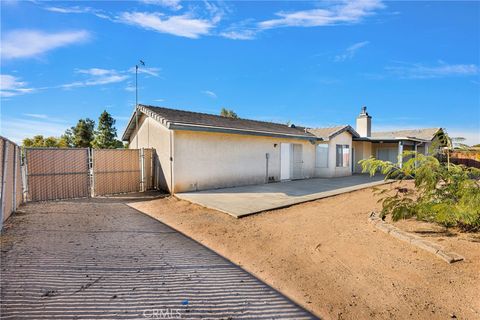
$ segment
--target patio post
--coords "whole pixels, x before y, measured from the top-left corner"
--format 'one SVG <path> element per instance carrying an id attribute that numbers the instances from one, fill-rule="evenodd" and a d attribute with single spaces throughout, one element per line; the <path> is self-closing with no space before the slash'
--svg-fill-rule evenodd
<path id="1" fill-rule="evenodd" d="M 398 146 L 398 164 L 401 169 L 403 162 L 403 146 L 402 141 L 399 141 Z"/>

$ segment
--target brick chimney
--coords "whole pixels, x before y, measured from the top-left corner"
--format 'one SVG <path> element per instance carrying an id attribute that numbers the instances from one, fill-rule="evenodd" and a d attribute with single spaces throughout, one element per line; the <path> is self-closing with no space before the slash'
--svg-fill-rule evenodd
<path id="1" fill-rule="evenodd" d="M 356 130 L 361 137 L 370 137 L 371 135 L 371 121 L 372 117 L 368 114 L 366 110 L 368 108 L 365 106 L 363 106 L 359 115 L 356 120 Z"/>

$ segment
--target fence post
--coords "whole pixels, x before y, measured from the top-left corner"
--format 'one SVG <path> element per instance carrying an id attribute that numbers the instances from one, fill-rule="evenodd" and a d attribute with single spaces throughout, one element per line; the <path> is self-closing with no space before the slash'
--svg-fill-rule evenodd
<path id="1" fill-rule="evenodd" d="M 140 158 L 141 176 L 140 191 L 143 192 L 145 191 L 145 159 L 144 148 L 142 148 L 138 151 L 140 151 Z"/>
<path id="2" fill-rule="evenodd" d="M 28 162 L 27 158 L 28 148 L 24 148 L 24 153 L 23 172 L 23 195 L 23 199 L 25 203 L 28 201 L 29 194 L 28 177 Z"/>
<path id="3" fill-rule="evenodd" d="M 8 146 L 9 144 L 7 140 L 3 139 L 3 153 L 2 157 L 3 169 L 1 185 L 1 198 L 0 219 L 0 231 L 3 227 L 3 222 L 5 206 L 5 192 L 6 180 L 8 161 Z"/>
<path id="4" fill-rule="evenodd" d="M 95 183 L 94 164 L 94 158 L 93 160 L 94 154 L 94 150 L 90 148 L 87 149 L 88 155 L 88 170 L 89 174 L 90 192 L 90 197 L 95 197 Z"/>

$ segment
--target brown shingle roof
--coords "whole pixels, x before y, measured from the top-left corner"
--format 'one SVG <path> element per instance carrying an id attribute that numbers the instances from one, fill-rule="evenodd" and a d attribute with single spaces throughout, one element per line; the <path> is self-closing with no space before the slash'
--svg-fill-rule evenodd
<path id="1" fill-rule="evenodd" d="M 442 128 L 427 128 L 425 129 L 402 130 L 394 131 L 376 132 L 372 132 L 371 137 L 377 139 L 387 139 L 404 138 L 406 137 L 411 138 L 415 138 L 423 140 L 428 140 L 428 141 L 432 140 L 435 136 Z"/>
<path id="2" fill-rule="evenodd" d="M 211 127 L 259 132 L 289 135 L 315 138 L 314 135 L 306 131 L 304 127 L 300 127 L 290 126 L 283 124 L 245 119 L 237 119 L 225 117 L 217 115 L 174 109 L 153 106 L 145 105 L 139 105 L 140 110 L 143 108 L 155 114 L 169 122 L 175 124 L 182 124 L 206 127 Z"/>
<path id="3" fill-rule="evenodd" d="M 349 131 L 353 136 L 359 136 L 356 132 L 351 126 L 347 125 L 343 125 L 339 126 L 329 127 L 320 128 L 308 129 L 309 132 L 315 135 L 315 136 L 324 140 L 327 140 L 333 136 L 334 136 L 345 131 Z"/>

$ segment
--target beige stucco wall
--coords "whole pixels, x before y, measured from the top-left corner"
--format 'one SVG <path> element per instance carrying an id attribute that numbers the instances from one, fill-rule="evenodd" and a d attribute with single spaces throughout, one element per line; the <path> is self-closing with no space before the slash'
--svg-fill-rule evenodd
<path id="1" fill-rule="evenodd" d="M 275 181 L 280 180 L 280 143 L 293 143 L 302 144 L 302 151 L 303 163 L 302 172 L 303 178 L 310 178 L 314 176 L 315 153 L 314 145 L 308 141 L 299 139 L 264 137 L 260 136 L 189 131 L 175 131 L 174 140 L 174 191 L 178 192 L 210 189 L 217 188 L 266 183 L 266 153 L 269 154 L 268 177 L 274 177 Z"/>
<path id="2" fill-rule="evenodd" d="M 355 165 L 354 170 L 355 173 L 360 173 L 362 172 L 362 168 L 360 164 L 358 163 L 360 160 L 367 159 L 373 156 L 372 149 L 372 143 L 367 141 L 353 141 L 353 146 L 355 155 L 354 156 Z"/>
<path id="3" fill-rule="evenodd" d="M 169 130 L 154 119 L 142 115 L 139 120 L 138 145 L 136 131 L 132 133 L 129 145 L 130 149 L 140 147 L 155 148 L 158 159 L 158 171 L 156 185 L 165 190 L 172 192 L 180 192 L 265 183 L 267 179 L 266 160 L 266 154 L 269 153 L 268 166 L 268 176 L 275 181 L 280 181 L 280 143 L 302 144 L 302 169 L 302 178 L 325 177 L 337 177 L 351 175 L 352 151 L 352 135 L 346 131 L 329 140 L 328 168 L 315 168 L 316 153 L 315 145 L 307 140 L 288 138 L 279 138 L 248 135 L 206 132 L 179 130 L 175 131 Z M 337 144 L 346 144 L 350 146 L 351 155 L 349 167 L 336 167 L 336 158 L 335 149 Z M 172 155 L 173 162 L 169 161 Z"/>
<path id="4" fill-rule="evenodd" d="M 129 148 L 154 148 L 156 153 L 156 160 L 157 164 L 156 167 L 161 169 L 156 171 L 155 180 L 155 185 L 166 191 L 171 191 L 171 177 L 170 146 L 170 135 L 173 135 L 173 131 L 171 131 L 166 128 L 157 121 L 149 117 L 142 115 L 139 119 L 138 142 L 137 146 L 137 132 L 132 133 L 129 143 Z"/>
<path id="5" fill-rule="evenodd" d="M 328 143 L 329 146 L 328 151 L 328 168 L 315 168 L 315 177 L 336 177 L 347 176 L 352 174 L 351 166 L 352 158 L 352 136 L 349 132 L 344 132 L 334 137 L 327 142 L 322 143 Z M 336 167 L 336 144 L 349 145 L 350 151 L 350 162 L 348 167 Z"/>

